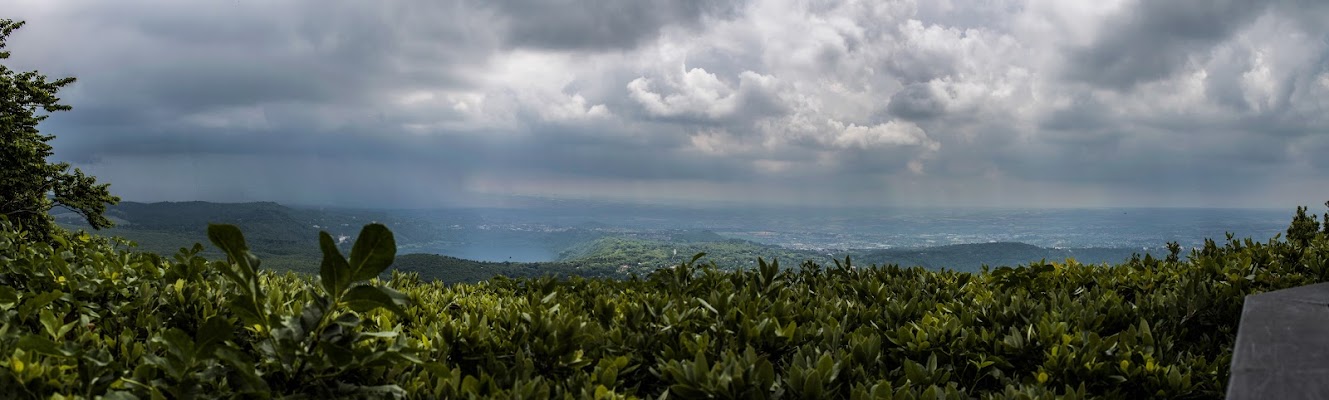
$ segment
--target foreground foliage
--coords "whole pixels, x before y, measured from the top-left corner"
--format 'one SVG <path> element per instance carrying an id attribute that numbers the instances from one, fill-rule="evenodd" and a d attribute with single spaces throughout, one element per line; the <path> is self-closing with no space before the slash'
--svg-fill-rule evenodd
<path id="1" fill-rule="evenodd" d="M 552 398 L 892 398 L 1221 398 L 1243 299 L 1249 294 L 1325 281 L 1329 274 L 1329 242 L 1322 233 L 1294 242 L 1212 241 L 1183 258 L 1176 245 L 1168 258 L 1138 257 L 1118 266 L 1041 263 L 974 274 L 888 267 L 857 268 L 847 259 L 830 267 L 807 263 L 794 270 L 763 262 L 753 269 L 729 273 L 694 261 L 638 279 L 498 278 L 476 284 L 447 285 L 396 272 L 386 282 L 373 278 L 392 262 L 395 249 L 391 234 L 379 224 L 365 227 L 347 259 L 324 234 L 319 276 L 263 273 L 236 228 L 213 225 L 208 235 L 229 261 L 205 261 L 200 245 L 169 258 L 130 252 L 112 240 L 78 234 L 55 237 L 52 244 L 34 243 L 6 222 L 0 223 L 0 388 L 16 397 L 47 398 L 54 394 L 119 398 L 274 397 Z"/>

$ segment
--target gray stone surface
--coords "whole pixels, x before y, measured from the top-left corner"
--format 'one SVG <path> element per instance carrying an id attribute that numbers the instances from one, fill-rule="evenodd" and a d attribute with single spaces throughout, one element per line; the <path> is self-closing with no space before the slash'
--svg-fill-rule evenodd
<path id="1" fill-rule="evenodd" d="M 1249 296 L 1245 301 L 1235 346 L 1227 395 L 1228 399 L 1329 399 L 1329 282 Z"/>

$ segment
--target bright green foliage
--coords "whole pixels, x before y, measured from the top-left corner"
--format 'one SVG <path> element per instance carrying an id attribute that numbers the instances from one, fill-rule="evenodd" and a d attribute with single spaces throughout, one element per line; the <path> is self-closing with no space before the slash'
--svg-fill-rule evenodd
<path id="1" fill-rule="evenodd" d="M 76 81 L 72 76 L 51 81 L 35 71 L 16 73 L 0 63 L 0 213 L 31 233 L 34 240 L 48 240 L 56 228 L 52 219 L 47 213 L 53 206 L 59 205 L 81 214 L 92 227 L 99 229 L 111 226 L 112 222 L 103 216 L 107 204 L 115 204 L 120 200 L 108 192 L 108 184 L 97 184 L 94 178 L 75 168 L 71 173 L 69 163 L 48 163 L 47 158 L 53 154 L 52 147 L 46 143 L 55 137 L 41 134 L 36 126 L 49 115 L 38 115 L 39 108 L 47 113 L 69 110 L 70 106 L 59 103 L 56 91 Z M 10 53 L 3 50 L 9 35 L 24 23 L 0 18 L 0 60 L 9 59 Z"/>
<path id="2" fill-rule="evenodd" d="M 175 398 L 303 395 L 318 398 L 333 396 L 440 398 L 727 398 L 744 399 L 1089 398 L 1220 398 L 1224 392 L 1243 300 L 1246 295 L 1329 280 L 1329 241 L 1321 234 L 1302 244 L 1232 239 L 1166 259 L 1139 256 L 1119 266 L 1084 265 L 1071 260 L 970 273 L 894 267 L 855 267 L 848 258 L 828 268 L 809 262 L 794 270 L 762 261 L 753 269 L 729 272 L 691 260 L 641 279 L 497 278 L 475 284 L 448 285 L 394 272 L 386 287 L 360 284 L 389 266 L 395 245 L 385 227 L 365 227 L 347 259 L 327 245 L 319 277 L 263 272 L 234 227 L 210 226 L 209 236 L 230 262 L 204 261 L 199 245 L 170 259 L 128 252 L 107 240 L 83 235 L 57 237 L 58 246 L 26 242 L 7 222 L 0 225 L 0 386 L 19 398 L 46 398 L 54 394 Z"/>

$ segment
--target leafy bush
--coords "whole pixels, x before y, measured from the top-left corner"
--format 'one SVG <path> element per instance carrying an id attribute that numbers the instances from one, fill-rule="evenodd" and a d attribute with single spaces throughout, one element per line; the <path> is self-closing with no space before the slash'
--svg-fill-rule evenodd
<path id="1" fill-rule="evenodd" d="M 130 252 L 112 240 L 75 234 L 57 237 L 53 244 L 31 243 L 7 222 L 0 224 L 0 355 L 0 386 L 17 397 L 46 398 L 55 395 L 170 398 L 328 396 L 437 398 L 839 398 L 862 399 L 964 398 L 1217 398 L 1223 395 L 1244 296 L 1329 280 L 1329 239 L 1319 233 L 1303 241 L 1214 240 L 1184 256 L 1176 246 L 1169 258 L 1137 257 L 1117 266 L 1079 264 L 1073 260 L 994 269 L 975 274 L 890 266 L 859 268 L 846 259 L 828 267 L 808 262 L 793 270 L 760 260 L 756 268 L 730 272 L 694 260 L 628 280 L 570 278 L 496 278 L 471 285 L 424 281 L 415 274 L 395 272 L 384 282 L 373 278 L 392 262 L 395 248 L 386 227 L 367 225 L 346 259 L 321 235 L 324 258 L 317 276 L 263 272 L 234 227 L 212 226 L 208 236 L 227 256 L 227 261 L 206 261 L 200 245 L 169 258 Z"/>
<path id="2" fill-rule="evenodd" d="M 55 237 L 54 244 L 30 243 L 6 221 L 0 220 L 0 333 L 0 353 L 9 357 L 0 375 L 0 386 L 21 397 L 45 398 L 52 394 L 90 396 L 173 398 L 258 396 L 306 394 L 315 396 L 401 393 L 400 387 L 378 384 L 384 371 L 420 363 L 396 332 L 371 328 L 360 316 L 380 316 L 379 308 L 402 314 L 405 296 L 388 288 L 360 284 L 389 266 L 396 249 L 390 233 L 381 225 L 365 226 L 347 261 L 323 234 L 324 259 L 318 286 L 306 277 L 291 275 L 277 276 L 257 271 L 258 260 L 249 252 L 238 229 L 225 225 L 209 226 L 209 238 L 228 255 L 228 261 L 207 261 L 197 256 L 203 246 L 181 252 L 169 261 L 154 255 L 128 252 L 112 241 L 83 234 Z"/>

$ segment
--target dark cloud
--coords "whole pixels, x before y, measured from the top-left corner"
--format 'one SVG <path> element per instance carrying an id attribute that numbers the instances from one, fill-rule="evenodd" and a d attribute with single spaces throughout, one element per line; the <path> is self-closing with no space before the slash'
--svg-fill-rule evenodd
<path id="1" fill-rule="evenodd" d="M 1244 90 L 1241 86 L 1241 76 L 1251 68 L 1250 56 L 1249 52 L 1234 52 L 1226 54 L 1219 54 L 1214 57 L 1214 68 L 1207 70 L 1206 83 L 1206 91 L 1215 102 L 1231 108 L 1235 111 L 1240 112 L 1250 111 L 1252 106 L 1246 99 Z"/>
<path id="2" fill-rule="evenodd" d="M 1248 0 L 1183 0 L 1179 1 L 1137 1 L 1101 25 L 1099 36 L 1087 47 L 1074 50 L 1069 54 L 1069 68 L 1066 72 L 1069 77 L 1107 88 L 1125 89 L 1141 83 L 1167 78 L 1183 68 L 1193 58 L 1232 36 L 1236 32 L 1256 19 L 1267 9 L 1268 3 Z"/>
<path id="3" fill-rule="evenodd" d="M 1087 94 L 1074 97 L 1067 105 L 1049 110 L 1046 116 L 1041 119 L 1039 127 L 1047 130 L 1069 132 L 1073 133 L 1081 131 L 1100 131 L 1111 127 L 1119 123 L 1111 113 L 1109 105 Z"/>
<path id="4" fill-rule="evenodd" d="M 555 1 L 503 0 L 491 3 L 507 19 L 508 42 L 514 46 L 564 50 L 620 50 L 631 49 L 653 38 L 665 27 L 676 25 L 686 28 L 696 28 L 706 16 L 723 18 L 733 16 L 742 2 L 690 0 L 677 1 L 655 0 L 633 1 L 599 0 L 573 1 L 569 0 Z"/>
<path id="5" fill-rule="evenodd" d="M 930 87 L 925 84 L 914 83 L 907 85 L 901 90 L 890 97 L 887 110 L 891 115 L 915 121 L 932 119 L 942 114 L 945 106 L 943 102 L 937 98 Z"/>
<path id="6" fill-rule="evenodd" d="M 9 67 L 80 79 L 61 96 L 75 108 L 43 122 L 42 131 L 56 135 L 56 155 L 112 183 L 115 192 L 130 200 L 269 200 L 313 204 L 429 207 L 511 194 L 648 201 L 722 201 L 849 205 L 1187 205 L 1251 205 L 1300 196 L 1324 175 L 1329 102 L 1329 30 L 1317 22 L 1329 16 L 1329 6 L 1311 0 L 1129 2 L 1109 16 L 1084 3 L 1019 1 L 941 2 L 887 1 L 869 2 L 757 0 L 737 2 L 475 1 L 237 1 L 191 4 L 158 0 L 50 2 L 19 0 L 14 16 L 30 23 L 11 39 Z"/>

